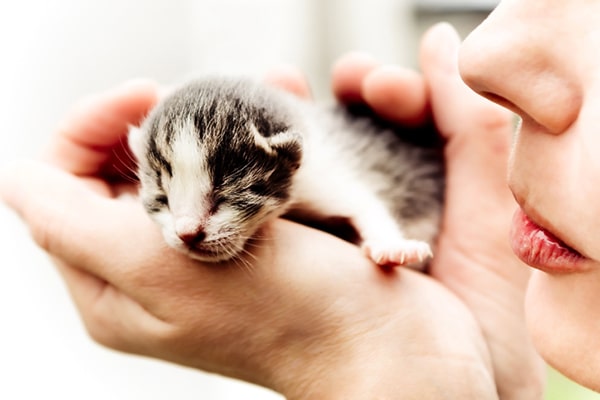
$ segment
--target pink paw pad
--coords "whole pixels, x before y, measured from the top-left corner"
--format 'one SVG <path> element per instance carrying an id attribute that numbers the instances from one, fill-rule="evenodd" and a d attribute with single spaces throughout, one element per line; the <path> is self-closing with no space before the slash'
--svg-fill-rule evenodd
<path id="1" fill-rule="evenodd" d="M 415 264 L 421 264 L 433 255 L 430 246 L 425 242 L 414 240 L 398 240 L 390 243 L 385 243 L 374 241 L 368 241 L 362 244 L 362 248 L 365 255 L 377 264 L 383 266 L 399 266 Z"/>

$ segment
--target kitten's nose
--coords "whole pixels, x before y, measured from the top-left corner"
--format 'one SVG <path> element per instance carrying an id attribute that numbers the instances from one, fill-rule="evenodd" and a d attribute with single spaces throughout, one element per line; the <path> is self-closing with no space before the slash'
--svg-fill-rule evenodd
<path id="1" fill-rule="evenodd" d="M 175 232 L 180 239 L 189 247 L 193 247 L 206 239 L 206 233 L 203 225 L 193 218 L 181 217 L 176 219 L 175 224 Z"/>
<path id="2" fill-rule="evenodd" d="M 201 227 L 196 230 L 190 231 L 177 232 L 178 237 L 189 247 L 193 247 L 205 240 L 206 234 L 204 230 Z"/>

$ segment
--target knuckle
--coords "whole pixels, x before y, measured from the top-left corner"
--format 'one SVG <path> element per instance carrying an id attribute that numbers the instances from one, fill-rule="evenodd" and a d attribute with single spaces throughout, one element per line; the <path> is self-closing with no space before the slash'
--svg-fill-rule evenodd
<path id="1" fill-rule="evenodd" d="M 112 324 L 108 323 L 101 323 L 97 317 L 88 317 L 84 319 L 84 326 L 88 335 L 93 341 L 102 346 L 119 351 L 127 351 L 122 335 L 117 333 Z"/>
<path id="2" fill-rule="evenodd" d="M 122 320 L 119 316 L 119 305 L 114 303 L 115 297 L 114 289 L 107 285 L 94 297 L 79 303 L 79 309 L 85 329 L 90 338 L 97 343 L 105 347 L 121 351 L 128 351 L 127 344 L 126 330 Z"/>
<path id="3" fill-rule="evenodd" d="M 35 243 L 43 250 L 50 254 L 54 254 L 56 246 L 57 239 L 60 235 L 61 225 L 56 223 L 53 218 L 46 216 L 47 217 L 36 221 L 32 224 L 29 225 L 30 233 Z"/>
<path id="4" fill-rule="evenodd" d="M 108 286 L 104 291 L 83 314 L 84 325 L 88 334 L 93 341 L 105 347 L 122 352 L 152 356 L 159 353 L 161 349 L 177 346 L 181 341 L 183 335 L 182 330 L 169 323 L 158 318 L 142 306 L 114 288 Z"/>

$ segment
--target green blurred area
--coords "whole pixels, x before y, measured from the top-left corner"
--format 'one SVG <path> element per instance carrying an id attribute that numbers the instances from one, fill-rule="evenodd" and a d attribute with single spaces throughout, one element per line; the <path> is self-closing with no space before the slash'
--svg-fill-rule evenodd
<path id="1" fill-rule="evenodd" d="M 600 393 L 597 393 L 583 387 L 575 383 L 549 367 L 548 372 L 548 383 L 545 400 L 600 400 Z"/>

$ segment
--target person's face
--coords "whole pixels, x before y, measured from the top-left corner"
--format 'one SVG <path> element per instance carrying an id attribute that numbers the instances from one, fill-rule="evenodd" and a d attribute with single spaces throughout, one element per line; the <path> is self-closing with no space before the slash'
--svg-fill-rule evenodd
<path id="1" fill-rule="evenodd" d="M 464 42 L 460 56 L 461 74 L 466 83 L 479 93 L 513 110 L 521 116 L 522 123 L 516 135 L 509 165 L 509 184 L 523 213 L 514 217 L 511 241 L 516 254 L 523 260 L 539 270 L 534 272 L 528 290 L 526 309 L 529 328 L 539 351 L 549 362 L 571 378 L 600 391 L 600 0 L 505 0 Z"/>

